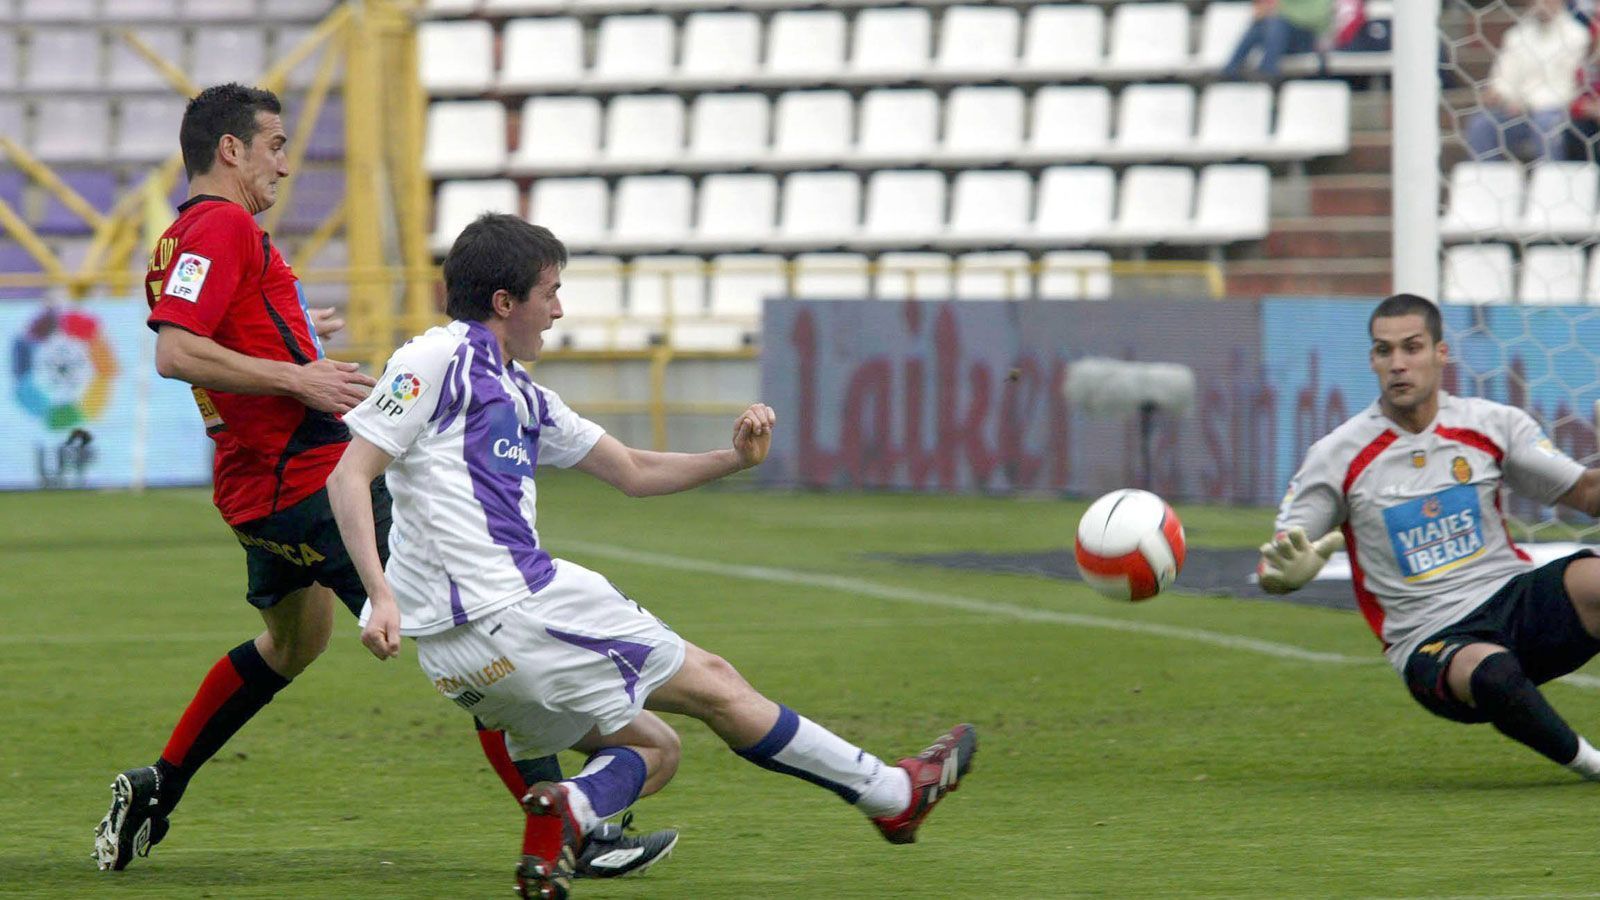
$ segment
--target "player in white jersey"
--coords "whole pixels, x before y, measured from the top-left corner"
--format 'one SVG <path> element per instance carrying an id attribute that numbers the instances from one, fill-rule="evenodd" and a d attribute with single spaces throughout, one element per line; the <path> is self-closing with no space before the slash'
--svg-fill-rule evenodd
<path id="1" fill-rule="evenodd" d="M 731 448 L 698 454 L 660 453 L 629 448 L 568 408 L 555 393 L 533 382 L 517 359 L 537 359 L 545 331 L 562 313 L 559 276 L 567 252 L 549 231 L 510 215 L 486 214 L 463 230 L 443 264 L 450 324 L 431 330 L 397 350 L 370 397 L 344 417 L 354 438 L 327 485 L 342 535 L 370 597 L 361 640 L 381 660 L 398 654 L 402 635 L 416 638 L 419 662 L 442 694 L 494 729 L 503 729 L 514 758 L 533 759 L 574 746 L 593 755 L 577 778 L 534 785 L 522 800 L 530 815 L 517 883 L 526 896 L 566 897 L 571 864 L 594 825 L 666 785 L 678 766 L 679 738 L 651 709 L 698 717 L 744 759 L 824 787 L 864 811 L 891 843 L 910 843 L 926 814 L 968 771 L 977 741 L 971 725 L 958 725 L 922 753 L 891 766 L 754 690 L 726 661 L 687 642 L 593 571 L 548 554 L 535 527 L 536 466 L 575 467 L 635 497 L 683 491 L 761 463 L 770 448 L 774 411 L 757 402 L 737 418 Z M 380 562 L 366 486 L 386 470 L 394 506 L 387 571 Z"/>
<path id="2" fill-rule="evenodd" d="M 1600 469 L 1586 469 L 1557 449 L 1525 411 L 1487 400 L 1451 396 L 1438 387 L 1448 356 L 1438 308 L 1425 298 L 1401 293 L 1380 303 L 1369 320 L 1370 363 L 1380 383 L 1379 399 L 1311 446 L 1280 507 L 1274 540 L 1261 548 L 1260 581 L 1267 591 L 1283 593 L 1303 587 L 1338 547 L 1348 549 L 1357 604 L 1416 700 L 1436 715 L 1463 723 L 1491 722 L 1503 733 L 1590 779 L 1600 779 L 1600 752 L 1573 731 L 1535 686 L 1577 669 L 1600 651 L 1600 559 L 1586 550 L 1537 568 L 1513 541 L 1502 506 L 1502 485 L 1545 505 L 1559 503 L 1593 516 L 1600 512 Z"/>

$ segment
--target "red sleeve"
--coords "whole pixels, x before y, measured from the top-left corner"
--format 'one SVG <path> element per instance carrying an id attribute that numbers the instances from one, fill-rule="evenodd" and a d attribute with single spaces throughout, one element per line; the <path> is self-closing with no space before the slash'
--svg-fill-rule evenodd
<path id="1" fill-rule="evenodd" d="M 162 284 L 161 293 L 156 297 L 149 320 L 152 329 L 164 323 L 176 325 L 203 337 L 211 337 L 224 317 L 247 272 L 262 268 L 261 251 L 253 221 L 243 209 L 230 204 L 196 221 L 178 241 L 164 270 L 150 273 L 151 282 L 159 277 Z"/>

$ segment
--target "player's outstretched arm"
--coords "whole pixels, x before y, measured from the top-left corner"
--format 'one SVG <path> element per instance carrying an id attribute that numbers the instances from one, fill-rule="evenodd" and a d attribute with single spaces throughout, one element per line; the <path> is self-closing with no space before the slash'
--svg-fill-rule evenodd
<path id="1" fill-rule="evenodd" d="M 156 352 L 156 369 L 163 377 L 180 379 L 198 387 L 240 394 L 292 396 L 314 410 L 342 414 L 364 400 L 375 380 L 359 372 L 356 364 L 322 358 L 303 365 L 248 356 L 226 348 L 212 340 L 173 325 L 164 325 L 158 334 Z"/>
<path id="2" fill-rule="evenodd" d="M 1575 485 L 1557 501 L 1568 507 L 1582 512 L 1592 517 L 1600 517 L 1600 469 L 1590 468 L 1584 471 Z"/>
<path id="3" fill-rule="evenodd" d="M 376 528 L 372 510 L 371 484 L 394 459 L 368 440 L 357 435 L 353 437 L 344 454 L 327 481 L 329 500 L 345 547 L 355 565 L 371 604 L 370 616 L 360 635 L 363 643 L 381 661 L 398 655 L 400 648 L 400 616 L 396 602 L 385 578 L 377 546 Z"/>
<path id="4" fill-rule="evenodd" d="M 731 448 L 701 453 L 665 453 L 628 447 L 609 435 L 604 435 L 575 467 L 635 497 L 657 496 L 683 491 L 760 464 L 770 451 L 772 430 L 776 420 L 775 412 L 765 404 L 755 403 L 736 418 Z"/>
<path id="5" fill-rule="evenodd" d="M 1260 547 L 1261 557 L 1257 567 L 1258 580 L 1264 591 L 1276 594 L 1289 593 L 1302 587 L 1313 579 L 1333 553 L 1344 548 L 1345 544 L 1342 532 L 1334 530 L 1315 541 L 1310 541 L 1303 528 L 1295 527 L 1278 534 L 1270 541 Z"/>

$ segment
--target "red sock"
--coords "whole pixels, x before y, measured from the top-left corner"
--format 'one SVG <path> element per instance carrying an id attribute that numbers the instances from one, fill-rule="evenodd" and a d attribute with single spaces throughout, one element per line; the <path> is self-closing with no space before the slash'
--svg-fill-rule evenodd
<path id="1" fill-rule="evenodd" d="M 477 732 L 481 747 L 492 768 L 519 803 L 527 791 L 529 786 L 511 758 L 505 742 L 505 731 L 487 729 L 475 719 L 475 723 L 479 725 Z"/>
<path id="2" fill-rule="evenodd" d="M 217 661 L 208 672 L 182 715 L 161 755 L 163 770 L 173 777 L 162 786 L 163 802 L 170 810 L 194 773 L 289 682 L 270 668 L 261 657 L 252 640 L 245 642 Z"/>
<path id="3" fill-rule="evenodd" d="M 556 816 L 536 816 L 528 815 L 526 821 L 523 842 L 523 854 L 537 856 L 547 861 L 559 860 L 563 841 L 562 835 L 563 825 L 561 818 Z"/>

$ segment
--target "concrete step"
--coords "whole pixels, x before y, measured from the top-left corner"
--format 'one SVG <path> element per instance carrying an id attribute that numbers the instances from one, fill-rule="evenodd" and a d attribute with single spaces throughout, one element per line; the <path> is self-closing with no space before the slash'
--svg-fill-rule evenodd
<path id="1" fill-rule="evenodd" d="M 1327 259 L 1386 258 L 1392 250 L 1392 222 L 1387 216 L 1343 216 L 1278 219 L 1272 221 L 1271 230 L 1265 239 L 1254 246 L 1261 256 L 1270 259 Z"/>
<path id="2" fill-rule="evenodd" d="M 1232 260 L 1225 267 L 1226 295 L 1232 297 L 1257 297 L 1279 295 L 1383 297 L 1392 292 L 1392 267 L 1390 258 Z"/>

